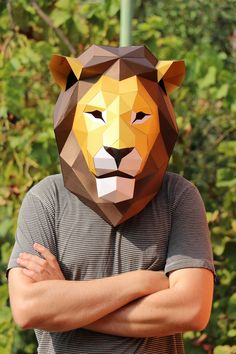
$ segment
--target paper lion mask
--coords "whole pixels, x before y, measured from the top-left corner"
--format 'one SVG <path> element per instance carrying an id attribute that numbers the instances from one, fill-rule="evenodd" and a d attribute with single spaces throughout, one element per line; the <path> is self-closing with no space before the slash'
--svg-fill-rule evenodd
<path id="1" fill-rule="evenodd" d="M 77 58 L 54 55 L 49 66 L 55 80 L 62 90 L 55 107 L 54 122 L 55 135 L 59 151 L 62 171 L 65 187 L 77 196 L 87 205 L 108 222 L 114 226 L 118 225 L 141 211 L 159 191 L 178 133 L 174 111 L 168 95 L 181 84 L 185 74 L 185 66 L 183 61 L 159 61 L 143 46 L 134 46 L 117 48 L 93 45 Z"/>

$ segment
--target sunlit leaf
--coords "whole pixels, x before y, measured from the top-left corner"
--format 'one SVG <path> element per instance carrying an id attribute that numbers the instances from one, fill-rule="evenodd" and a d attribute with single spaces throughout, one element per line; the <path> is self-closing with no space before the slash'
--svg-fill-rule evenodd
<path id="1" fill-rule="evenodd" d="M 71 14 L 66 10 L 55 9 L 52 13 L 51 15 L 51 19 L 52 19 L 55 26 L 58 27 L 65 23 L 71 16 Z"/>
<path id="2" fill-rule="evenodd" d="M 212 66 L 210 66 L 206 74 L 203 78 L 198 81 L 198 84 L 201 89 L 204 89 L 214 84 L 215 84 L 216 79 L 216 75 L 217 71 L 216 67 Z"/>

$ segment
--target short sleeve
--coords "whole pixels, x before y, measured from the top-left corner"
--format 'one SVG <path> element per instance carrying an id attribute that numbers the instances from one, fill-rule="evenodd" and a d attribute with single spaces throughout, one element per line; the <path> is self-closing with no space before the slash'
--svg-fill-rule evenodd
<path id="1" fill-rule="evenodd" d="M 39 196 L 34 194 L 30 190 L 24 199 L 19 212 L 17 227 L 16 233 L 15 242 L 9 261 L 7 268 L 7 275 L 10 268 L 18 267 L 17 260 L 20 252 L 26 252 L 40 256 L 33 248 L 33 243 L 38 243 L 43 245 L 49 249 L 56 256 L 55 228 L 55 218 L 52 209 L 50 210 L 45 203 L 41 200 Z"/>
<path id="2" fill-rule="evenodd" d="M 166 274 L 174 270 L 185 268 L 206 268 L 210 270 L 215 274 L 210 237 L 206 216 L 205 207 L 199 192 L 195 186 L 191 185 L 182 192 L 182 193 L 175 206 L 172 211 L 171 229 L 168 246 L 168 251 L 165 269 Z"/>

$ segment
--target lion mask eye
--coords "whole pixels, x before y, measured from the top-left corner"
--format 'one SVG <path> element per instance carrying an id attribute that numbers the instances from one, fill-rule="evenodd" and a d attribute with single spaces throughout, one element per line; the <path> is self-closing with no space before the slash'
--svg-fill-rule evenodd
<path id="1" fill-rule="evenodd" d="M 151 115 L 147 113 L 140 111 L 138 112 L 132 112 L 131 121 L 131 123 L 135 123 L 139 124 L 144 122 L 145 121 L 149 118 L 151 117 Z"/>
<path id="2" fill-rule="evenodd" d="M 100 110 L 96 110 L 89 112 L 85 112 L 89 117 L 94 119 L 103 121 L 104 123 L 106 122 L 105 119 L 105 112 L 99 111 Z"/>

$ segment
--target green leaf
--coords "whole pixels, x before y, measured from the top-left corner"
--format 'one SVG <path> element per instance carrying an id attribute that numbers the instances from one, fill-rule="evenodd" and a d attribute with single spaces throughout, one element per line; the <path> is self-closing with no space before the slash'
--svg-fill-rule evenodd
<path id="1" fill-rule="evenodd" d="M 235 187 L 236 185 L 236 178 L 228 180 L 225 180 L 217 182 L 217 187 Z M 222 171 L 218 171 L 218 176 L 217 176 L 219 179 L 222 178 L 222 173 L 220 176 L 220 172 Z"/>
<path id="2" fill-rule="evenodd" d="M 218 147 L 218 149 L 219 153 L 223 154 L 228 157 L 235 157 L 236 153 L 236 141 L 222 141 Z"/>
<path id="3" fill-rule="evenodd" d="M 236 320 L 236 293 L 234 293 L 230 298 L 229 300 L 227 312 L 230 319 Z"/>
<path id="4" fill-rule="evenodd" d="M 223 345 L 225 346 L 216 346 L 214 350 L 214 354 L 235 354 L 236 352 L 236 346 L 232 346 L 232 347 L 228 345 Z"/>
<path id="5" fill-rule="evenodd" d="M 12 318 L 11 313 L 11 311 L 9 307 L 4 307 L 0 308 L 0 325 L 4 325 L 5 323 L 10 322 Z"/>
<path id="6" fill-rule="evenodd" d="M 5 106 L 0 106 L 0 118 L 3 117 L 5 118 L 7 115 L 7 107 Z"/>
<path id="7" fill-rule="evenodd" d="M 221 86 L 218 90 L 216 95 L 216 99 L 220 99 L 225 97 L 228 93 L 229 89 L 229 84 L 225 84 Z"/>
<path id="8" fill-rule="evenodd" d="M 66 10 L 70 9 L 72 1 L 73 0 L 58 0 L 56 4 L 56 7 L 61 9 Z"/>
<path id="9" fill-rule="evenodd" d="M 108 11 L 109 15 L 110 16 L 112 17 L 116 15 L 120 9 L 120 2 L 119 0 L 117 1 L 118 0 L 115 0 L 111 1 Z"/>
<path id="10" fill-rule="evenodd" d="M 20 66 L 21 68 L 21 63 L 19 59 L 15 57 L 10 60 L 10 64 L 12 65 L 13 69 L 18 70 L 19 70 Z"/>
<path id="11" fill-rule="evenodd" d="M 233 102 L 231 105 L 231 110 L 232 112 L 236 112 L 236 102 Z"/>
<path id="12" fill-rule="evenodd" d="M 0 237 L 3 237 L 1 238 L 5 237 L 8 233 L 12 226 L 12 220 L 7 218 L 8 219 L 6 219 L 1 222 L 0 229 Z"/>
<path id="13" fill-rule="evenodd" d="M 6 302 L 8 298 L 8 289 L 7 284 L 4 284 L 0 286 L 0 308 L 4 306 L 5 304 L 6 306 Z"/>
<path id="14" fill-rule="evenodd" d="M 236 338 L 236 329 L 230 329 L 228 332 L 228 336 L 234 338 Z"/>
<path id="15" fill-rule="evenodd" d="M 200 79 L 198 83 L 200 89 L 204 89 L 209 87 L 214 84 L 215 84 L 216 80 L 217 67 L 212 66 L 208 69 L 207 73 L 204 78 Z"/>
<path id="16" fill-rule="evenodd" d="M 2 262 L 3 264 L 7 264 L 9 260 L 11 254 L 12 248 L 12 246 L 9 241 L 8 243 L 6 240 L 6 243 L 5 241 L 1 247 L 2 255 Z M 11 225 L 8 226 L 12 227 L 13 223 L 13 220 L 11 220 Z M 10 231 L 10 228 L 9 229 Z"/>
<path id="17" fill-rule="evenodd" d="M 71 16 L 69 12 L 66 10 L 55 9 L 52 13 L 51 15 L 51 19 L 52 19 L 55 26 L 58 27 L 65 23 Z"/>

